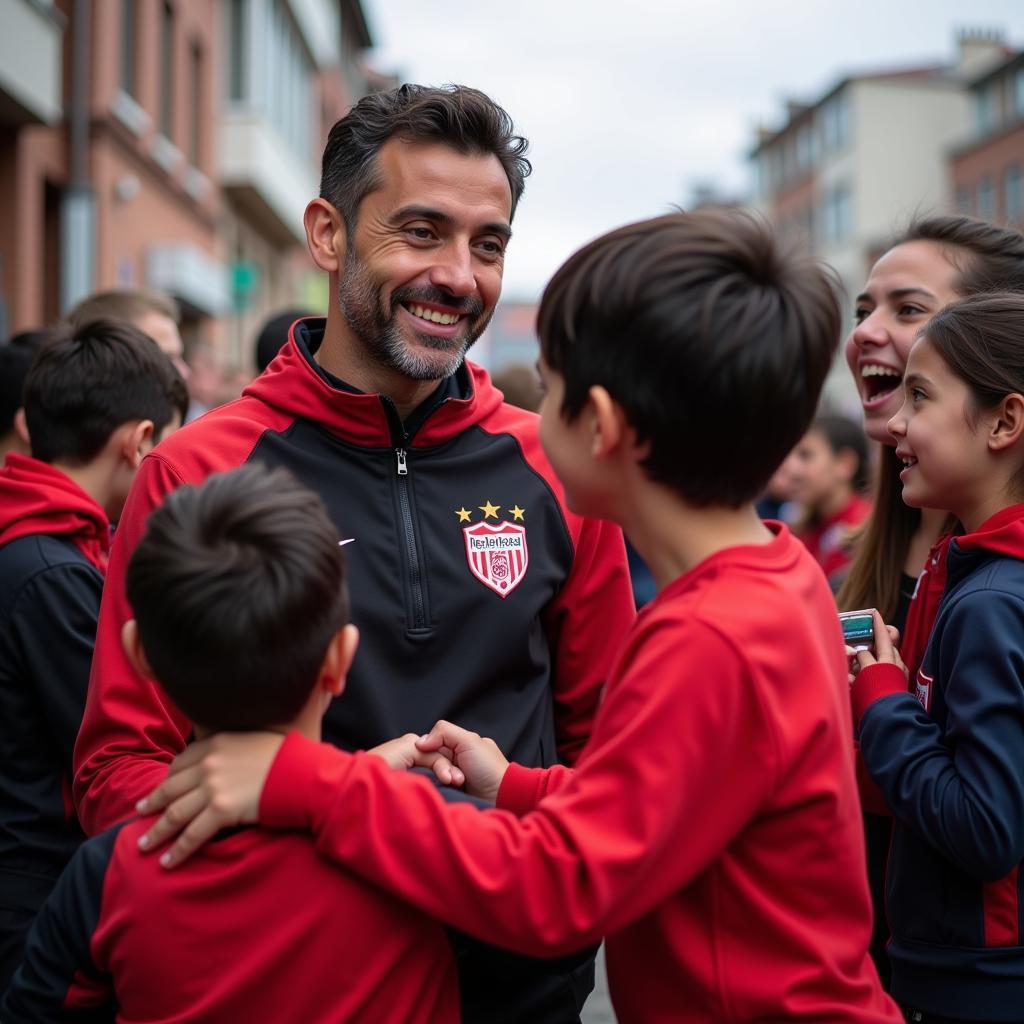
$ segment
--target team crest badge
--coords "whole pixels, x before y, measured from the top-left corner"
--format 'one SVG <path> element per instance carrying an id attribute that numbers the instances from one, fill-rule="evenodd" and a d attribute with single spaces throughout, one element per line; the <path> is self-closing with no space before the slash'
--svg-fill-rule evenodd
<path id="1" fill-rule="evenodd" d="M 506 598 L 524 578 L 529 560 L 525 527 L 505 520 L 496 524 L 478 522 L 463 528 L 468 566 L 474 577 L 501 597 Z"/>

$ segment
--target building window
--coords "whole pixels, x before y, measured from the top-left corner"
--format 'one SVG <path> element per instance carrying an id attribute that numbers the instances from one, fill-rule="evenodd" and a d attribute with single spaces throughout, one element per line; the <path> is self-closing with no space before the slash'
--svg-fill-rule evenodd
<path id="1" fill-rule="evenodd" d="M 992 133 L 998 128 L 998 109 L 996 89 L 992 84 L 979 90 L 975 96 L 975 117 L 977 134 L 984 136 Z"/>
<path id="2" fill-rule="evenodd" d="M 822 206 L 820 222 L 823 242 L 827 244 L 836 244 L 845 241 L 852 232 L 852 202 L 849 187 L 840 184 L 826 192 Z"/>
<path id="3" fill-rule="evenodd" d="M 956 208 L 958 213 L 965 216 L 973 216 L 973 198 L 971 186 L 962 184 L 956 187 Z"/>
<path id="4" fill-rule="evenodd" d="M 1024 217 L 1024 195 L 1022 195 L 1022 175 L 1020 165 L 1012 164 L 1006 168 L 1004 176 L 1004 216 L 1006 221 L 1012 223 L 1019 223 Z"/>
<path id="5" fill-rule="evenodd" d="M 796 138 L 796 165 L 798 171 L 805 172 L 810 169 L 814 162 L 814 137 L 812 125 L 806 123 L 798 131 Z"/>
<path id="6" fill-rule="evenodd" d="M 165 2 L 161 5 L 159 47 L 160 77 L 159 116 L 159 131 L 168 139 L 173 139 L 173 96 L 174 76 L 173 71 L 174 41 L 174 13 L 170 3 Z"/>
<path id="7" fill-rule="evenodd" d="M 1017 70 L 1013 78 L 1013 109 L 1017 118 L 1024 118 L 1024 68 Z"/>
<path id="8" fill-rule="evenodd" d="M 977 216 L 982 219 L 990 221 L 995 219 L 995 191 L 991 174 L 985 174 L 978 180 L 977 197 Z"/>
<path id="9" fill-rule="evenodd" d="M 137 99 L 137 86 L 136 47 L 137 43 L 136 20 L 136 5 L 135 0 L 125 0 L 122 4 L 121 67 L 121 89 L 132 97 Z"/>
<path id="10" fill-rule="evenodd" d="M 200 167 L 202 125 L 203 121 L 203 106 L 202 51 L 199 43 L 194 41 L 190 48 L 190 78 L 191 104 L 188 146 L 188 158 L 191 166 Z"/>
<path id="11" fill-rule="evenodd" d="M 823 150 L 828 151 L 840 148 L 846 145 L 849 135 L 849 103 L 848 96 L 844 93 L 840 93 L 827 103 L 821 111 L 821 134 Z"/>
<path id="12" fill-rule="evenodd" d="M 267 73 L 268 79 L 268 112 L 271 123 L 292 152 L 301 160 L 306 160 L 310 155 L 313 112 L 313 66 L 304 44 L 283 0 L 276 0 L 267 7 L 269 17 Z"/>
<path id="13" fill-rule="evenodd" d="M 245 73 L 246 49 L 246 41 L 245 0 L 230 0 L 229 20 L 228 95 L 230 100 L 243 100 L 246 95 L 246 77 Z"/>

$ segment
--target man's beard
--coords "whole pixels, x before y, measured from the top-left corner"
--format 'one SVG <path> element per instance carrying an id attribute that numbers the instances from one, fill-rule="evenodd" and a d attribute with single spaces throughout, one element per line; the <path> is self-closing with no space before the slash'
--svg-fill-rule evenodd
<path id="1" fill-rule="evenodd" d="M 391 311 L 384 310 L 380 284 L 372 279 L 358 255 L 351 251 L 347 255 L 342 279 L 339 288 L 339 305 L 346 323 L 362 343 L 366 352 L 382 367 L 396 371 L 412 380 L 440 380 L 453 374 L 462 363 L 466 353 L 488 326 L 493 310 L 485 316 L 483 303 L 476 297 L 455 297 L 438 288 L 424 287 L 406 287 L 397 289 L 391 294 Z M 429 351 L 412 350 L 403 339 L 403 331 L 398 319 L 399 306 L 416 302 L 436 304 L 457 312 L 463 317 L 458 334 L 447 337 L 416 331 L 417 342 Z"/>

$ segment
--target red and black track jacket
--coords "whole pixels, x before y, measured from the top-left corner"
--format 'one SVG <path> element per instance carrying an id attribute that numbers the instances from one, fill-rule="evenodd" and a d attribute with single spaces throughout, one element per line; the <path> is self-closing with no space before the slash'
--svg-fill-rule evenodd
<path id="1" fill-rule="evenodd" d="M 374 1024 L 453 1024 L 459 1020 L 459 998 L 454 960 L 442 927 L 408 906 L 321 860 L 308 837 L 249 828 L 223 834 L 177 871 L 168 872 L 138 850 L 137 840 L 154 819 L 120 825 L 86 842 L 76 854 L 37 919 L 27 944 L 25 959 L 5 997 L 0 1015 L 6 1024 L 44 1024 L 71 1019 L 114 1019 L 110 1011 L 116 1002 L 117 1020 L 143 1024 L 300 1021 L 304 1024 L 335 1024 L 342 1021 Z"/>
<path id="2" fill-rule="evenodd" d="M 70 801 L 72 751 L 83 713 L 109 543 L 109 523 L 103 509 L 63 472 L 36 459 L 10 453 L 0 475 L 0 938 L 12 919 L 27 918 L 39 907 L 82 838 Z"/>
<path id="3" fill-rule="evenodd" d="M 76 750 L 76 800 L 86 832 L 96 832 L 129 815 L 135 802 L 163 779 L 164 765 L 187 744 L 191 724 L 153 684 L 134 673 L 121 649 L 120 631 L 130 612 L 124 593 L 124 568 L 151 512 L 172 489 L 252 460 L 286 467 L 322 497 L 342 536 L 355 541 L 346 548 L 354 622 L 361 628 L 361 642 L 343 701 L 333 703 L 324 722 L 324 739 L 346 749 L 366 748 L 408 731 L 424 732 L 441 716 L 491 736 L 518 762 L 538 767 L 575 759 L 589 734 L 605 675 L 634 615 L 621 532 L 614 526 L 572 515 L 539 444 L 536 415 L 506 406 L 484 370 L 468 363 L 403 424 L 388 397 L 354 391 L 325 373 L 311 357 L 323 337 L 322 319 L 296 323 L 289 345 L 239 399 L 177 432 L 144 460 L 120 522 L 102 607 L 88 703 Z"/>

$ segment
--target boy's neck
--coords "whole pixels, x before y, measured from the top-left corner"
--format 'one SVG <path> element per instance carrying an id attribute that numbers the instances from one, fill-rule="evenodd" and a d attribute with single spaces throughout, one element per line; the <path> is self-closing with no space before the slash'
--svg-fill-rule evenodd
<path id="1" fill-rule="evenodd" d="M 631 542 L 650 569 L 659 591 L 718 551 L 740 546 L 769 544 L 774 536 L 759 518 L 751 502 L 736 509 L 719 506 L 700 508 L 689 505 L 665 487 L 648 483 L 635 492 L 629 509 L 620 521 Z"/>
<path id="2" fill-rule="evenodd" d="M 281 724 L 267 725 L 256 731 L 277 733 L 281 735 L 286 735 L 292 732 L 296 732 L 311 740 L 319 743 L 322 739 L 322 711 L 314 708 L 314 714 L 310 716 L 308 706 L 292 721 Z M 193 723 L 194 736 L 196 740 L 201 740 L 213 735 L 218 731 L 197 723 Z"/>
<path id="3" fill-rule="evenodd" d="M 110 501 L 109 488 L 106 484 L 109 476 L 104 465 L 98 460 L 82 465 L 71 465 L 58 461 L 53 462 L 52 466 L 70 479 L 83 491 L 87 494 L 101 507 L 106 509 Z"/>

